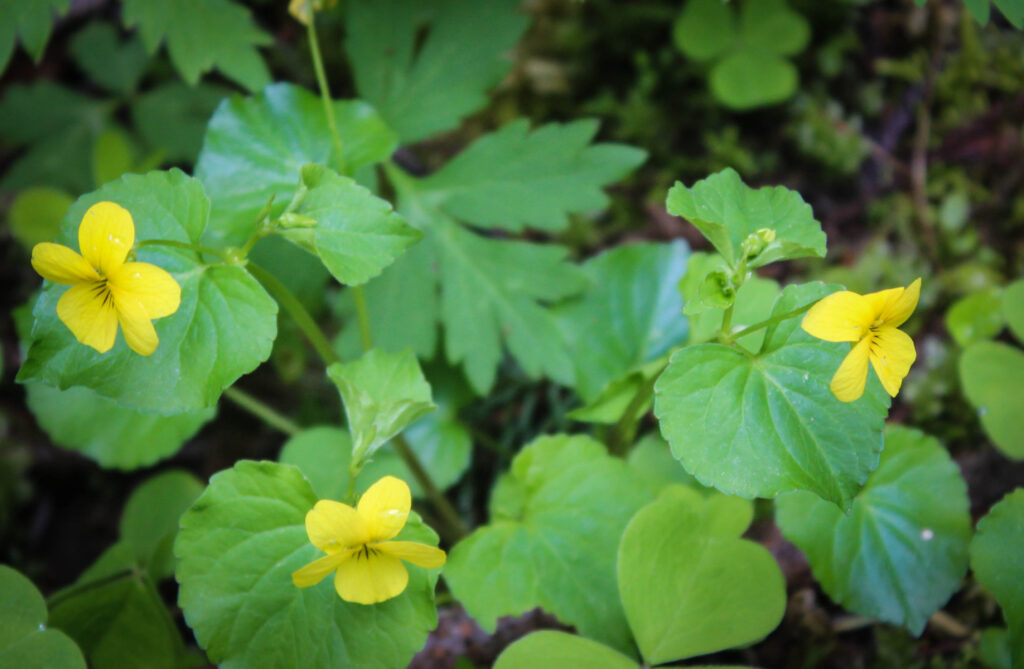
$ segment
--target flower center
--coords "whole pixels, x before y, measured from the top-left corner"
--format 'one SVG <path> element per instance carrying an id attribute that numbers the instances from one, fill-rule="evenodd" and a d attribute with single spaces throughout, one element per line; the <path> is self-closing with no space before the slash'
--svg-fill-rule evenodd
<path id="1" fill-rule="evenodd" d="M 106 278 L 102 278 L 92 282 L 90 288 L 90 293 L 93 295 L 94 299 L 101 300 L 104 307 L 105 307 L 113 303 L 113 295 L 110 289 Z"/>
<path id="2" fill-rule="evenodd" d="M 368 560 L 382 552 L 364 543 L 356 552 L 354 556 L 357 561 L 364 558 Z"/>

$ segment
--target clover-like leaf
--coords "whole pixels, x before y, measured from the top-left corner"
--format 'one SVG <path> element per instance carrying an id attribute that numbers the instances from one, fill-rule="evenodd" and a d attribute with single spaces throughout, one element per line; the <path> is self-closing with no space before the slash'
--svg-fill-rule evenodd
<path id="1" fill-rule="evenodd" d="M 970 545 L 970 563 L 976 579 L 993 593 L 1003 610 L 1009 633 L 1009 647 L 1015 668 L 1024 661 L 1024 489 L 1017 488 L 992 507 L 988 514 L 978 522 L 977 531 Z"/>
<path id="2" fill-rule="evenodd" d="M 847 510 L 858 490 L 876 466 L 882 446 L 882 429 L 890 400 L 875 377 L 871 376 L 864 397 L 855 403 L 842 403 L 830 392 L 829 383 L 849 349 L 849 345 L 818 341 L 799 329 L 799 318 L 792 318 L 767 329 L 761 351 L 755 355 L 739 348 L 718 344 L 702 344 L 679 350 L 655 385 L 655 414 L 676 458 L 702 483 L 742 497 L 773 497 L 783 491 L 807 489 Z M 786 314 L 834 292 L 834 287 L 813 283 L 787 287 L 773 306 L 773 315 Z"/>
<path id="3" fill-rule="evenodd" d="M 341 600 L 329 578 L 316 586 L 300 589 L 292 584 L 291 573 L 322 555 L 308 540 L 303 518 L 318 499 L 298 469 L 289 465 L 244 460 L 213 476 L 206 491 L 183 516 L 174 551 L 179 561 L 175 575 L 180 585 L 179 601 L 187 621 L 212 662 L 225 669 L 264 669 L 294 666 L 298 657 L 302 665 L 339 669 L 352 666 L 384 669 L 405 665 L 421 647 L 437 620 L 433 594 L 438 571 L 409 565 L 409 585 L 402 595 L 371 607 Z M 397 538 L 436 545 L 438 537 L 413 514 Z"/>
<path id="4" fill-rule="evenodd" d="M 755 641 L 765 636 L 778 625 L 785 609 L 785 580 L 773 557 L 766 549 L 756 543 L 739 538 L 750 518 L 743 506 L 732 508 L 715 522 L 706 522 L 702 509 L 683 499 L 669 494 L 643 508 L 632 518 L 624 531 L 618 553 L 618 588 L 627 617 L 643 657 L 650 666 L 708 653 Z"/>
<path id="5" fill-rule="evenodd" d="M 77 32 L 69 43 L 69 49 L 77 64 L 94 82 L 115 93 L 127 96 L 134 92 L 148 63 L 143 45 L 134 37 L 122 42 L 114 25 L 98 21 L 94 21 Z"/>
<path id="6" fill-rule="evenodd" d="M 414 355 L 409 351 L 395 354 L 374 348 L 355 361 L 347 363 L 333 363 L 326 372 L 340 391 L 353 440 L 352 456 L 354 461 L 360 462 L 370 457 L 386 442 L 419 417 L 435 408 L 431 398 L 431 390 Z"/>
<path id="7" fill-rule="evenodd" d="M 0 565 L 0 666 L 28 669 L 86 669 L 86 663 L 81 651 L 72 640 L 61 631 L 47 627 L 48 614 L 46 603 L 40 592 L 25 576 L 5 565 Z"/>
<path id="8" fill-rule="evenodd" d="M 914 635 L 920 634 L 928 618 L 959 588 L 967 567 L 967 547 L 971 534 L 966 485 L 946 451 L 936 440 L 912 429 L 892 426 L 887 433 L 879 466 L 856 497 L 848 514 L 808 492 L 793 492 L 776 499 L 777 521 L 784 535 L 805 553 L 817 580 L 832 599 L 855 613 L 906 626 Z"/>
<path id="9" fill-rule="evenodd" d="M 20 381 L 37 380 L 63 389 L 80 384 L 129 408 L 171 414 L 213 406 L 224 389 L 268 358 L 276 332 L 277 305 L 241 265 L 207 264 L 194 251 L 162 246 L 138 247 L 137 258 L 168 270 L 181 287 L 181 305 L 175 313 L 154 323 L 161 344 L 151 356 L 141 356 L 128 349 L 120 335 L 113 349 L 103 354 L 78 343 L 68 328 L 57 318 L 56 303 L 66 287 L 48 284 L 35 305 L 32 343 L 18 377 Z M 199 182 L 177 170 L 137 176 L 129 175 L 81 198 L 71 207 L 62 225 L 60 242 L 77 249 L 77 230 L 87 208 L 99 201 L 114 201 L 132 213 L 137 240 L 169 240 L 185 244 L 197 244 L 206 225 L 210 205 Z"/>
<path id="10" fill-rule="evenodd" d="M 669 213 L 685 218 L 698 228 L 715 247 L 729 265 L 735 267 L 743 260 L 741 248 L 745 239 L 763 229 L 772 230 L 775 238 L 759 254 L 747 260 L 747 267 L 758 267 L 775 261 L 806 257 L 825 257 L 826 238 L 810 207 L 798 193 L 781 186 L 753 189 L 745 185 L 734 170 L 728 168 L 701 181 L 688 188 L 679 181 L 670 189 L 666 205 Z"/>
<path id="11" fill-rule="evenodd" d="M 307 90 L 291 84 L 281 83 L 268 86 L 259 94 L 247 97 L 235 96 L 221 103 L 210 120 L 196 167 L 196 175 L 204 184 L 213 203 L 210 228 L 206 237 L 240 245 L 251 235 L 258 223 L 257 215 L 270 199 L 274 198 L 276 212 L 285 208 L 295 190 L 302 167 L 317 162 L 337 169 L 339 161 L 321 99 Z M 387 158 L 397 146 L 397 137 L 372 107 L 361 101 L 334 101 L 334 112 L 342 146 L 341 161 L 350 173 Z"/>
<path id="12" fill-rule="evenodd" d="M 625 616 L 616 598 L 615 546 L 632 513 L 654 498 L 650 487 L 619 460 L 608 455 L 603 446 L 589 437 L 558 435 L 535 440 L 516 455 L 509 472 L 496 485 L 490 500 L 490 523 L 459 542 L 451 551 L 444 575 L 453 593 L 485 630 L 494 630 L 498 617 L 523 613 L 538 606 L 554 614 L 563 622 L 574 626 L 584 635 L 631 654 L 633 646 Z"/>

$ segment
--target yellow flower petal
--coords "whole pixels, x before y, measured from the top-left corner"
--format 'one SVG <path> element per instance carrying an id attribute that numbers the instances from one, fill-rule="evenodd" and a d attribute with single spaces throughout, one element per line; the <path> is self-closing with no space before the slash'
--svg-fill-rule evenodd
<path id="1" fill-rule="evenodd" d="M 147 313 L 136 301 L 120 302 L 115 294 L 114 299 L 118 320 L 122 328 L 126 343 L 134 351 L 143 356 L 149 356 L 155 351 L 159 343 L 158 337 L 154 327 Z"/>
<path id="2" fill-rule="evenodd" d="M 861 397 L 865 387 L 872 336 L 868 336 L 853 347 L 842 363 L 831 381 L 830 388 L 834 395 L 842 402 L 851 402 Z"/>
<path id="3" fill-rule="evenodd" d="M 905 289 L 900 289 L 899 293 L 889 298 L 878 316 L 883 325 L 897 327 L 905 322 L 911 316 L 918 303 L 920 294 L 921 280 L 919 277 Z"/>
<path id="4" fill-rule="evenodd" d="M 59 284 L 70 285 L 98 280 L 100 276 L 96 271 L 83 257 L 73 250 L 63 245 L 48 242 L 36 244 L 33 248 L 31 263 L 36 272 L 46 279 Z"/>
<path id="5" fill-rule="evenodd" d="M 129 302 L 137 303 L 150 319 L 162 318 L 176 312 L 180 305 L 181 288 L 171 275 L 165 270 L 152 264 L 139 262 L 130 262 L 119 266 L 109 274 L 108 280 L 119 306 Z"/>
<path id="6" fill-rule="evenodd" d="M 71 331 L 79 342 L 95 349 L 100 353 L 104 353 L 111 349 L 114 344 L 117 330 L 118 318 L 113 299 L 103 280 L 74 285 L 63 294 L 57 303 L 57 314 L 60 319 Z"/>
<path id="7" fill-rule="evenodd" d="M 434 568 L 442 566 L 446 561 L 446 555 L 444 551 L 436 547 L 416 542 L 404 541 L 390 541 L 377 544 L 373 547 L 382 552 L 424 568 Z"/>
<path id="8" fill-rule="evenodd" d="M 341 563 L 350 557 L 354 550 L 348 550 L 324 556 L 308 564 L 292 573 L 293 585 L 302 588 L 309 587 L 318 583 L 329 574 L 337 569 Z"/>
<path id="9" fill-rule="evenodd" d="M 912 338 L 904 332 L 893 327 L 881 327 L 876 330 L 871 343 L 870 361 L 887 393 L 894 398 L 897 394 L 916 357 L 916 350 Z"/>
<path id="10" fill-rule="evenodd" d="M 385 476 L 372 485 L 363 495 L 357 505 L 358 512 L 365 522 L 370 541 L 383 541 L 392 538 L 398 534 L 406 523 L 411 506 L 411 494 L 408 485 L 402 480 L 392 476 Z"/>
<path id="11" fill-rule="evenodd" d="M 801 327 L 812 336 L 826 341 L 839 342 L 857 342 L 863 337 L 874 320 L 876 315 L 872 309 L 871 304 L 865 297 L 849 291 L 839 291 L 824 298 L 815 304 L 804 317 Z"/>
<path id="12" fill-rule="evenodd" d="M 81 253 L 90 264 L 104 274 L 108 275 L 124 262 L 128 253 L 134 244 L 135 233 L 133 220 L 129 212 L 114 202 L 99 202 L 88 209 L 83 218 L 79 228 L 79 243 Z"/>
<path id="13" fill-rule="evenodd" d="M 366 525 L 363 518 L 351 506 L 330 500 L 320 500 L 306 515 L 305 523 L 308 536 L 314 546 L 330 554 L 336 553 L 344 549 L 367 543 L 368 537 Z"/>
<path id="14" fill-rule="evenodd" d="M 398 558 L 367 548 L 364 552 L 358 551 L 340 564 L 335 577 L 335 588 L 341 598 L 347 601 L 363 604 L 372 604 L 382 602 L 401 594 L 408 585 L 408 571 Z"/>

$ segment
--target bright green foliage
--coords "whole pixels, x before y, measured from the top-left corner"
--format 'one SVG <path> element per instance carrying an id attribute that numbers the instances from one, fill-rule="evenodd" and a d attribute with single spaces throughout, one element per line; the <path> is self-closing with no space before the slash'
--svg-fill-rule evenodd
<path id="1" fill-rule="evenodd" d="M 776 237 L 755 256 L 747 258 L 747 268 L 756 268 L 775 261 L 806 257 L 825 257 L 826 237 L 809 206 L 798 193 L 781 186 L 753 189 L 745 185 L 734 170 L 728 168 L 695 183 L 690 189 L 678 182 L 670 189 L 666 204 L 669 213 L 685 218 L 700 230 L 712 243 L 730 267 L 735 267 L 744 259 L 741 249 L 745 240 L 763 229 L 773 230 Z"/>
<path id="2" fill-rule="evenodd" d="M 665 355 L 674 347 L 683 343 L 687 334 L 687 321 L 681 316 L 682 300 L 675 287 L 687 266 L 688 246 L 682 241 L 669 244 L 634 244 L 619 246 L 586 262 L 582 268 L 591 284 L 578 298 L 558 306 L 556 312 L 575 371 L 575 388 L 586 402 L 594 400 L 614 381 L 631 374 L 639 374 L 642 366 Z"/>
<path id="3" fill-rule="evenodd" d="M 492 387 L 504 342 L 527 375 L 534 377 L 545 375 L 568 385 L 573 381 L 573 368 L 552 313 L 543 305 L 576 294 L 587 284 L 583 275 L 565 260 L 566 249 L 558 246 L 484 237 L 464 227 L 436 204 L 438 193 L 428 189 L 432 181 L 413 178 L 392 168 L 388 173 L 399 194 L 399 212 L 423 231 L 426 238 L 367 288 L 371 320 L 378 345 L 395 350 L 410 345 L 421 357 L 432 357 L 436 347 L 436 320 L 445 323 L 445 354 L 449 363 L 462 365 L 473 388 L 483 394 Z M 573 126 L 554 126 L 558 131 L 538 130 L 551 137 L 574 133 Z M 551 205 L 550 211 L 569 211 L 573 201 L 565 205 Z M 631 165 L 625 163 L 602 174 L 620 173 Z M 444 167 L 431 178 L 444 178 Z"/>
<path id="4" fill-rule="evenodd" d="M 691 487 L 696 490 L 703 489 L 673 457 L 666 442 L 659 434 L 653 432 L 644 436 L 637 442 L 629 453 L 627 460 L 630 469 L 642 477 L 647 479 L 653 490 L 662 490 L 666 485 L 675 484 Z"/>
<path id="5" fill-rule="evenodd" d="M 212 661 L 224 669 L 251 669 L 316 666 L 328 669 L 405 666 L 437 622 L 433 593 L 438 572 L 409 565 L 409 587 L 398 597 L 370 607 L 343 601 L 335 591 L 331 578 L 303 590 L 292 585 L 291 573 L 322 555 L 308 540 L 304 524 L 305 515 L 318 499 L 297 468 L 277 463 L 244 461 L 211 477 L 210 486 L 183 517 L 174 552 L 179 560 L 176 576 L 181 586 L 179 600 L 187 621 Z M 398 538 L 437 545 L 437 536 L 413 514 Z"/>
<path id="6" fill-rule="evenodd" d="M 677 46 L 686 56 L 696 61 L 711 63 L 710 88 L 717 99 L 728 107 L 742 110 L 775 104 L 787 100 L 797 90 L 798 76 L 796 68 L 787 58 L 801 52 L 809 41 L 810 32 L 807 20 L 791 9 L 784 0 L 744 0 L 738 14 L 722 0 L 688 0 L 674 27 L 674 39 Z"/>
<path id="7" fill-rule="evenodd" d="M 86 669 L 86 664 L 81 652 L 72 640 L 61 632 L 47 627 L 47 608 L 43 597 L 31 582 L 17 571 L 4 565 L 0 565 L 0 665 L 22 669 Z"/>
<path id="8" fill-rule="evenodd" d="M 62 390 L 37 382 L 26 383 L 27 403 L 39 424 L 55 444 L 82 453 L 105 467 L 129 470 L 150 465 L 173 455 L 206 423 L 213 419 L 216 413 L 215 407 L 200 409 L 167 416 L 153 413 L 144 413 L 121 406 L 112 400 L 84 387 L 74 387 Z"/>
<path id="9" fill-rule="evenodd" d="M 972 345 L 963 352 L 959 361 L 959 372 L 963 391 L 968 400 L 978 411 L 983 428 L 998 448 L 1006 455 L 1018 459 L 1024 458 L 1024 412 L 1022 408 L 1020 389 L 1021 380 L 1024 376 L 1024 352 L 1017 348 L 1000 342 L 981 341 Z"/>
<path id="10" fill-rule="evenodd" d="M 195 85 L 202 75 L 215 67 L 223 74 L 250 90 L 258 90 L 268 83 L 271 75 L 255 47 L 270 44 L 270 37 L 255 26 L 247 9 L 229 0 L 124 0 L 122 16 L 126 28 L 137 26 L 143 43 L 149 53 L 153 54 L 165 39 L 171 61 L 186 82 Z"/>
<path id="11" fill-rule="evenodd" d="M 110 547 L 73 585 L 55 594 L 50 623 L 65 632 L 78 643 L 93 669 L 177 669 L 184 659 L 185 649 L 179 632 L 151 578 L 136 561 L 132 550 L 127 544 L 120 542 Z"/>
<path id="12" fill-rule="evenodd" d="M 297 466 L 310 483 L 317 497 L 344 501 L 350 481 L 351 439 L 347 431 L 335 427 L 321 426 L 307 429 L 287 441 L 278 457 L 280 462 Z M 443 417 L 442 412 L 436 411 L 425 415 L 405 429 L 404 436 L 410 447 L 437 486 L 443 490 L 455 483 L 468 466 L 472 442 L 464 427 Z M 390 475 L 406 481 L 414 497 L 421 498 L 424 494 L 417 481 L 390 444 L 385 444 L 366 465 L 357 478 L 354 492 L 361 493 L 383 476 Z"/>
<path id="13" fill-rule="evenodd" d="M 341 284 L 359 285 L 376 276 L 422 236 L 420 232 L 409 225 L 393 211 L 391 204 L 375 195 L 348 177 L 342 177 L 323 165 L 311 164 L 301 168 L 301 188 L 306 189 L 293 213 L 315 221 L 313 228 L 301 227 L 285 231 L 285 236 L 296 241 L 318 255 L 330 272 Z"/>
<path id="14" fill-rule="evenodd" d="M 1002 309 L 1006 322 L 1018 341 L 1024 344 L 1024 278 L 1009 284 L 1003 291 Z"/>
<path id="15" fill-rule="evenodd" d="M 122 42 L 116 28 L 109 23 L 94 21 L 76 33 L 69 43 L 69 49 L 75 61 L 91 80 L 113 93 L 124 95 L 129 95 L 135 91 L 148 63 L 143 45 L 134 36 Z"/>
<path id="16" fill-rule="evenodd" d="M 618 585 L 623 606 L 644 660 L 650 665 L 696 656 L 752 642 L 765 636 L 778 625 L 785 609 L 785 581 L 773 557 L 761 545 L 739 538 L 751 519 L 740 506 L 727 512 L 716 522 L 707 522 L 704 508 L 667 493 L 663 498 L 640 510 L 627 525 L 618 552 Z"/>
<path id="17" fill-rule="evenodd" d="M 119 526 L 121 539 L 132 551 L 138 564 L 143 565 L 156 580 L 173 576 L 174 562 L 171 550 L 181 516 L 202 492 L 205 486 L 194 476 L 183 470 L 169 470 L 152 477 L 135 489 L 125 505 Z"/>
<path id="18" fill-rule="evenodd" d="M 929 617 L 958 589 L 967 567 L 967 548 L 971 533 L 966 486 L 957 467 L 937 440 L 911 428 L 891 427 L 887 434 L 879 466 L 855 499 L 849 514 L 805 491 L 784 495 L 777 499 L 777 521 L 784 535 L 806 554 L 816 579 L 832 599 L 853 612 L 907 627 L 915 636 L 921 633 Z"/>
<path id="19" fill-rule="evenodd" d="M 1011 649 L 1009 643 L 1009 635 L 1006 629 L 990 627 L 982 631 L 978 648 L 978 657 L 987 669 L 1013 669 Z"/>
<path id="20" fill-rule="evenodd" d="M 986 516 L 979 521 L 976 534 L 970 545 L 970 561 L 976 579 L 994 594 L 1003 610 L 1009 633 L 1009 644 L 1014 667 L 1024 663 L 1024 489 L 1018 488 L 993 507 Z"/>
<path id="21" fill-rule="evenodd" d="M 28 147 L 10 167 L 0 182 L 0 188 L 17 189 L 34 185 L 47 185 L 61 187 L 75 193 L 88 191 L 94 184 L 90 167 L 91 150 L 95 138 L 108 122 L 109 105 L 83 96 L 52 82 L 41 80 L 30 85 L 10 85 L 0 104 L 0 137 L 12 148 Z"/>
<path id="22" fill-rule="evenodd" d="M 946 313 L 945 318 L 946 329 L 959 345 L 965 347 L 974 342 L 990 339 L 1001 331 L 1005 323 L 1002 307 L 1002 292 L 998 289 L 994 288 L 971 294 L 956 301 Z"/>
<path id="23" fill-rule="evenodd" d="M 608 455 L 602 445 L 588 437 L 559 435 L 537 439 L 517 454 L 508 473 L 501 478 L 491 494 L 489 524 L 475 531 L 452 548 L 444 576 L 456 598 L 485 630 L 494 630 L 498 617 L 519 614 L 539 606 L 576 628 L 585 636 L 602 641 L 621 651 L 631 653 L 633 645 L 623 610 L 618 606 L 615 570 L 615 547 L 632 513 L 654 498 L 646 484 L 619 460 Z"/>
<path id="24" fill-rule="evenodd" d="M 753 276 L 743 283 L 735 293 L 731 323 L 733 332 L 757 323 L 768 318 L 781 289 L 776 281 Z M 724 266 L 724 261 L 716 254 L 699 252 L 691 254 L 685 276 L 679 284 L 679 291 L 688 307 L 700 289 L 702 279 L 707 273 Z M 690 330 L 689 344 L 703 343 L 715 337 L 721 328 L 724 313 L 723 309 L 710 309 L 701 312 L 688 314 Z M 758 352 L 762 347 L 765 331 L 760 330 L 737 339 L 738 344 L 752 353 Z"/>
<path id="25" fill-rule="evenodd" d="M 54 13 L 64 14 L 68 9 L 72 0 L 0 0 L 0 75 L 4 71 L 13 53 L 16 41 L 20 40 L 23 46 L 37 63 L 41 60 L 52 30 Z"/>
<path id="26" fill-rule="evenodd" d="M 699 344 L 677 352 L 655 386 L 655 413 L 674 454 L 701 483 L 744 497 L 771 497 L 789 490 L 809 490 L 847 510 L 855 494 L 877 464 L 882 445 L 882 428 L 890 401 L 877 379 L 871 376 L 863 399 L 843 404 L 832 393 L 827 384 L 849 350 L 849 345 L 829 343 L 814 339 L 800 329 L 798 317 L 766 329 L 764 345 L 757 355 L 723 344 Z M 820 283 L 786 287 L 773 307 L 772 315 L 784 314 L 814 302 L 836 289 Z"/>
<path id="27" fill-rule="evenodd" d="M 227 95 L 227 90 L 215 85 L 203 83 L 191 86 L 176 82 L 169 82 L 153 88 L 134 98 L 131 104 L 131 114 L 133 125 L 150 148 L 161 153 L 167 161 L 193 163 L 199 154 L 207 123 L 221 99 Z"/>
<path id="28" fill-rule="evenodd" d="M 210 120 L 196 167 L 196 175 L 204 184 L 213 202 L 212 223 L 207 235 L 234 244 L 242 244 L 255 230 L 257 215 L 271 197 L 275 198 L 275 211 L 280 213 L 294 193 L 303 165 L 317 162 L 337 169 L 339 164 L 321 100 L 306 89 L 282 82 L 268 86 L 258 95 L 247 97 L 235 96 L 221 104 Z M 356 101 L 335 101 L 334 111 L 342 144 L 342 161 L 349 172 L 386 159 L 397 145 L 397 136 L 368 104 Z"/>
<path id="29" fill-rule="evenodd" d="M 596 120 L 584 120 L 566 124 L 549 124 L 531 131 L 528 119 L 519 119 L 478 140 L 437 172 L 421 182 L 420 187 L 429 193 L 430 202 L 450 215 L 467 223 L 486 228 L 502 228 L 514 232 L 527 228 L 549 231 L 563 230 L 567 225 L 569 212 L 584 212 L 604 209 L 609 202 L 601 186 L 619 180 L 644 160 L 646 152 L 620 144 L 590 144 L 599 128 Z"/>
<path id="30" fill-rule="evenodd" d="M 37 380 L 65 389 L 73 385 L 84 385 L 124 406 L 141 410 L 174 413 L 213 406 L 224 388 L 268 358 L 276 331 L 277 305 L 242 267 L 233 265 L 206 265 L 195 252 L 160 246 L 138 248 L 137 259 L 161 266 L 173 275 L 182 288 L 181 306 L 175 314 L 154 322 L 161 343 L 153 355 L 144 358 L 128 349 L 120 335 L 113 349 L 103 355 L 79 343 L 56 315 L 56 302 L 66 287 L 49 284 L 43 291 L 34 310 L 33 342 L 18 377 L 19 381 Z M 59 242 L 77 249 L 77 229 L 86 209 L 98 201 L 114 201 L 127 209 L 134 217 L 137 241 L 157 239 L 196 243 L 204 232 L 210 207 L 200 183 L 176 170 L 139 176 L 129 175 L 79 199 L 65 217 Z"/>
<path id="31" fill-rule="evenodd" d="M 130 139 L 125 132 L 114 126 L 110 126 L 100 133 L 96 138 L 92 148 L 91 162 L 93 179 L 94 183 L 99 186 L 118 178 L 128 172 L 132 171 L 135 161 L 135 151 Z"/>
<path id="32" fill-rule="evenodd" d="M 373 104 L 406 144 L 455 127 L 462 118 L 483 107 L 487 102 L 487 90 L 499 83 L 511 65 L 509 55 L 529 21 L 518 12 L 519 0 L 494 0 L 484 3 L 461 0 L 442 0 L 426 3 L 416 0 L 355 0 L 348 3 L 346 48 L 360 96 Z"/>
<path id="33" fill-rule="evenodd" d="M 564 669 L 568 667 L 585 667 L 589 669 L 637 669 L 638 665 L 634 660 L 602 644 L 585 638 L 558 631 L 541 630 L 530 634 L 507 647 L 498 658 L 494 665 L 494 669 Z"/>
<path id="34" fill-rule="evenodd" d="M 413 352 L 392 353 L 374 348 L 355 361 L 347 363 L 335 363 L 328 367 L 327 374 L 340 391 L 353 440 L 352 459 L 357 463 L 371 457 L 386 442 L 419 417 L 435 408 L 431 398 L 431 390 Z"/>
<path id="35" fill-rule="evenodd" d="M 61 189 L 40 186 L 28 188 L 20 192 L 12 203 L 7 213 L 7 222 L 12 235 L 29 251 L 35 244 L 53 240 L 59 232 L 60 223 L 74 199 Z"/>

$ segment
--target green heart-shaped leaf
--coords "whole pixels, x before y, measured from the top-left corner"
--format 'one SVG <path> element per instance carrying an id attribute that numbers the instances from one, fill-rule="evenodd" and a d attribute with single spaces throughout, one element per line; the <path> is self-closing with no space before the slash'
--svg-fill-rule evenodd
<path id="1" fill-rule="evenodd" d="M 1021 378 L 1024 378 L 1024 351 L 999 342 L 982 341 L 971 345 L 962 354 L 959 361 L 959 374 L 964 393 L 968 400 L 978 411 L 983 428 L 998 448 L 1007 456 L 1017 459 L 1024 458 L 1024 404 L 1019 391 Z"/>
<path id="2" fill-rule="evenodd" d="M 687 501 L 667 495 L 637 513 L 626 528 L 619 548 L 618 563 L 619 592 L 629 623 L 645 661 L 651 665 L 692 657 L 752 642 L 765 636 L 778 625 L 785 609 L 785 580 L 771 553 L 758 544 L 738 538 L 740 524 L 721 520 L 710 524 Z M 744 513 L 738 508 L 726 515 Z"/>
<path id="3" fill-rule="evenodd" d="M 1009 632 L 1009 646 L 1015 668 L 1024 662 L 1024 489 L 1018 487 L 992 508 L 986 516 L 979 521 L 976 534 L 970 545 L 970 562 L 976 579 L 993 593 L 1003 610 Z"/>
<path id="4" fill-rule="evenodd" d="M 60 631 L 46 627 L 48 615 L 45 600 L 32 583 L 16 570 L 0 564 L 0 666 L 24 669 L 86 669 L 86 662 L 80 650 L 70 638 Z"/>
<path id="5" fill-rule="evenodd" d="M 784 535 L 806 554 L 816 578 L 830 597 L 853 612 L 906 626 L 913 634 L 920 634 L 928 618 L 958 589 L 967 567 L 967 544 L 971 536 L 966 486 L 956 466 L 938 441 L 912 429 L 895 427 L 888 431 L 878 470 L 871 475 L 848 514 L 807 492 L 797 492 L 777 498 L 777 521 Z"/>

